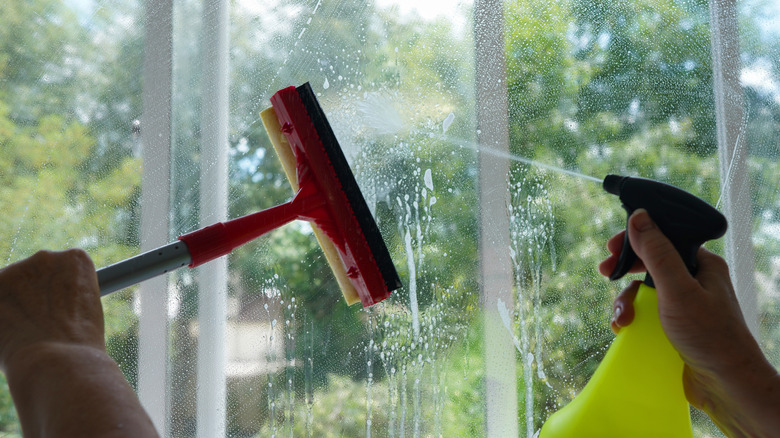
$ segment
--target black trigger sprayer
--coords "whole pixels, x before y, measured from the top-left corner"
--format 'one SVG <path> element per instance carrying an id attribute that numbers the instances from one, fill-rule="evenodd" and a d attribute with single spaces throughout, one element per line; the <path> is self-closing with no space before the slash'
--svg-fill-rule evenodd
<path id="1" fill-rule="evenodd" d="M 701 199 L 676 187 L 649 179 L 609 175 L 604 179 L 603 186 L 606 191 L 619 197 L 629 217 L 639 208 L 644 208 L 662 231 L 675 246 L 692 275 L 696 275 L 697 267 L 696 255 L 699 247 L 706 241 L 724 236 L 727 226 L 726 218 L 717 210 Z M 610 280 L 616 280 L 624 276 L 636 261 L 637 256 L 631 247 L 626 233 L 622 252 L 614 272 L 610 275 Z M 643 282 L 649 286 L 653 287 L 652 277 L 648 274 Z"/>
<path id="2" fill-rule="evenodd" d="M 634 300 L 635 317 L 632 323 L 621 329 L 596 371 L 581 392 L 566 406 L 549 417 L 541 429 L 540 438 L 617 438 L 622 437 L 643 438 L 693 438 L 689 409 L 682 384 L 683 362 L 664 334 L 658 315 L 657 298 L 652 279 L 648 273 Z M 672 241 L 691 274 L 697 273 L 697 250 L 704 242 L 724 236 L 728 223 L 723 215 L 703 200 L 676 187 L 649 179 L 609 175 L 602 182 L 606 191 L 619 197 L 629 217 L 639 208 L 645 208 L 660 230 Z M 617 265 L 609 279 L 616 280 L 625 275 L 637 260 L 637 255 L 631 247 L 627 233 Z"/>

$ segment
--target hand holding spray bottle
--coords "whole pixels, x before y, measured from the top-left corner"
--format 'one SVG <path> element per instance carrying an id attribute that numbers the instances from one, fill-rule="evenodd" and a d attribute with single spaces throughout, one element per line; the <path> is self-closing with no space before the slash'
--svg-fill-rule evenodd
<path id="1" fill-rule="evenodd" d="M 652 279 L 648 273 L 634 300 L 635 318 L 629 326 L 622 328 L 596 371 L 580 394 L 565 407 L 548 418 L 541 431 L 540 438 L 562 438 L 567 437 L 590 438 L 642 438 L 646 437 L 691 438 L 692 434 L 689 406 L 684 393 L 682 376 L 684 363 L 664 333 L 659 320 L 657 298 Z M 637 209 L 644 208 L 674 245 L 691 273 L 695 274 L 697 268 L 696 253 L 703 242 L 723 236 L 727 226 L 725 217 L 710 205 L 695 196 L 669 185 L 646 179 L 608 175 L 603 182 L 605 191 L 619 196 L 629 216 Z M 624 246 L 611 280 L 619 279 L 628 272 L 637 260 L 626 234 Z"/>

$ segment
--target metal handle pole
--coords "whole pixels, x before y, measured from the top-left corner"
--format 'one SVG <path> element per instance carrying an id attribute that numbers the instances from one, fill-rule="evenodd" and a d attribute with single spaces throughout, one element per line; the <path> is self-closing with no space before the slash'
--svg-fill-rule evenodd
<path id="1" fill-rule="evenodd" d="M 176 241 L 155 249 L 116 263 L 100 269 L 97 272 L 101 295 L 104 296 L 113 292 L 157 276 L 162 275 L 191 263 L 191 255 L 185 243 L 181 241 Z"/>

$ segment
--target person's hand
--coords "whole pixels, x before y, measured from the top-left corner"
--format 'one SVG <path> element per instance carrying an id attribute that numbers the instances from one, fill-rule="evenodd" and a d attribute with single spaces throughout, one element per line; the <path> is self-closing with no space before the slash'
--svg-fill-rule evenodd
<path id="1" fill-rule="evenodd" d="M 634 317 L 634 310 L 633 303 L 641 283 L 639 280 L 634 280 L 617 296 L 613 302 L 613 315 L 610 323 L 612 331 L 616 334 L 619 332 L 620 328 L 626 326 L 632 322 Z M 624 230 L 610 238 L 607 243 L 607 248 L 611 255 L 599 265 L 599 272 L 608 279 L 617 265 L 619 256 L 623 248 L 626 231 Z M 637 258 L 635 264 L 629 269 L 628 273 L 641 273 L 646 272 L 644 265 L 641 259 Z"/>
<path id="2" fill-rule="evenodd" d="M 0 271 L 0 370 L 5 371 L 9 362 L 15 359 L 18 353 L 47 346 L 77 345 L 104 351 L 104 319 L 94 265 L 88 255 L 79 249 L 60 252 L 42 251 L 25 260 L 8 266 Z"/>
<path id="3" fill-rule="evenodd" d="M 124 437 L 157 437 L 154 426 L 115 361 L 106 353 L 104 337 L 104 321 L 97 277 L 92 260 L 81 249 L 59 252 L 42 251 L 29 258 L 0 270 L 0 369 L 5 375 L 21 424 L 24 436 L 47 437 L 77 436 Z"/>
<path id="4" fill-rule="evenodd" d="M 702 248 L 697 255 L 699 270 L 695 277 L 691 276 L 681 258 L 671 243 L 659 230 L 646 211 L 638 209 L 629 220 L 628 227 L 629 241 L 640 260 L 632 268 L 630 272 L 642 272 L 646 270 L 651 274 L 656 286 L 660 321 L 666 335 L 685 363 L 683 380 L 686 396 L 692 405 L 707 412 L 725 433 L 737 436 L 765 436 L 762 432 L 774 433 L 779 429 L 775 423 L 767 430 L 767 424 L 780 416 L 780 382 L 776 371 L 767 361 L 745 323 L 730 279 L 727 265 L 722 258 Z M 615 299 L 612 326 L 615 331 L 631 323 L 633 316 L 633 302 L 640 282 L 634 281 Z M 601 273 L 608 277 L 614 268 L 623 243 L 623 232 L 609 240 L 608 247 L 611 254 L 599 267 Z"/>

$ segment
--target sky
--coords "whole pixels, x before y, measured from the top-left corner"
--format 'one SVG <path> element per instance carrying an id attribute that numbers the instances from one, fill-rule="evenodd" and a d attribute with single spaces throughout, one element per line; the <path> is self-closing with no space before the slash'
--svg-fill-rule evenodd
<path id="1" fill-rule="evenodd" d="M 454 11 L 459 11 L 463 4 L 471 4 L 471 0 L 376 0 L 374 3 L 383 8 L 387 8 L 392 6 L 397 5 L 403 15 L 411 12 L 415 12 L 422 17 L 428 19 L 434 19 L 440 16 L 448 17 L 452 15 Z"/>
<path id="2" fill-rule="evenodd" d="M 414 13 L 426 19 L 431 20 L 441 16 L 453 18 L 453 12 L 460 11 L 463 4 L 472 4 L 474 0 L 375 0 L 377 5 L 383 8 L 388 8 L 397 4 L 402 15 Z M 769 33 L 780 35 L 780 0 L 756 0 L 742 3 L 744 4 L 755 3 L 761 4 L 759 10 L 767 16 L 764 20 L 760 20 L 762 29 Z M 64 0 L 68 4 L 82 16 L 89 16 L 97 0 Z M 243 6 L 249 6 L 249 9 L 262 9 L 268 6 L 268 0 L 239 0 Z M 251 3 L 256 3 L 259 7 L 251 8 Z M 463 17 L 457 17 L 454 21 L 458 21 Z"/>
<path id="3" fill-rule="evenodd" d="M 387 8 L 397 4 L 402 14 L 416 13 L 422 17 L 428 19 L 434 19 L 440 16 L 451 16 L 454 11 L 458 11 L 463 4 L 471 4 L 473 0 L 376 0 L 376 4 L 383 8 Z M 96 0 L 64 0 L 68 4 L 81 15 L 89 15 L 94 7 Z M 267 4 L 267 0 L 240 0 L 242 4 L 247 5 L 252 3 Z"/>

